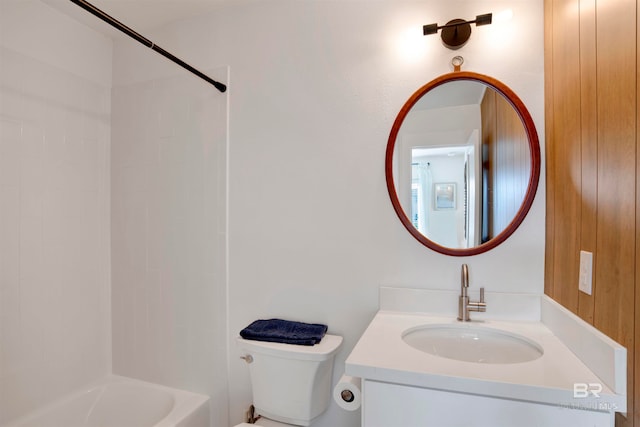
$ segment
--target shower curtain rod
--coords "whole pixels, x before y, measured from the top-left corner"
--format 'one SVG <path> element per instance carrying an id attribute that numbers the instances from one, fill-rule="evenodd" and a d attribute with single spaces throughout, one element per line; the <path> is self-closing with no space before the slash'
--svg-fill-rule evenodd
<path id="1" fill-rule="evenodd" d="M 177 64 L 216 87 L 221 92 L 225 92 L 228 87 L 224 84 L 216 81 L 190 65 L 168 52 L 117 20 L 88 2 L 84 0 L 69 0 L 72 2 L 124 33 L 149 48 L 157 52 L 166 58 Z"/>

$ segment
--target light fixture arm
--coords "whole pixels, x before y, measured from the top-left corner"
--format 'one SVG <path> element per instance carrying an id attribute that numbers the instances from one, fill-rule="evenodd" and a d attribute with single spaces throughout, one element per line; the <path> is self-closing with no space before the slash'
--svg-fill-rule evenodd
<path id="1" fill-rule="evenodd" d="M 482 15 L 478 15 L 475 20 L 470 21 L 466 21 L 463 23 L 448 23 L 444 25 L 436 27 L 438 29 L 456 27 L 460 25 L 467 24 L 471 24 L 475 23 L 477 25 L 475 26 L 483 25 L 487 25 L 492 23 L 492 14 L 490 13 L 491 14 Z M 483 17 L 488 16 L 488 19 Z"/>

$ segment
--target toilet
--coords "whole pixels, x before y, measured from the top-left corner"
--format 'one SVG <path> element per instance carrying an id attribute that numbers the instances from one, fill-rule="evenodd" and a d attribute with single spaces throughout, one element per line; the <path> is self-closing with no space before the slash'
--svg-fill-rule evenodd
<path id="1" fill-rule="evenodd" d="M 248 426 L 263 427 L 310 426 L 314 419 L 326 410 L 330 400 L 334 358 L 344 339 L 340 336 L 326 334 L 318 344 L 309 346 L 249 340 L 237 337 L 237 345 L 243 358 L 249 367 L 253 394 L 253 403 L 256 415 L 261 416 L 255 424 L 240 423 L 234 427 L 242 427 Z"/>

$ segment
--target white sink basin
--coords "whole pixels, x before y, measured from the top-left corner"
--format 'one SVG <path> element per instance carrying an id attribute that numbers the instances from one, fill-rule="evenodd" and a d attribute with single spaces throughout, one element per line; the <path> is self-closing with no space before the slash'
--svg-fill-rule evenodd
<path id="1" fill-rule="evenodd" d="M 402 340 L 412 347 L 423 352 L 442 357 L 461 361 L 490 364 L 508 364 L 525 362 L 537 359 L 543 355 L 542 347 L 528 338 L 515 334 L 496 329 L 463 324 L 457 325 L 435 325 L 424 325 L 408 329 L 402 335 Z"/>

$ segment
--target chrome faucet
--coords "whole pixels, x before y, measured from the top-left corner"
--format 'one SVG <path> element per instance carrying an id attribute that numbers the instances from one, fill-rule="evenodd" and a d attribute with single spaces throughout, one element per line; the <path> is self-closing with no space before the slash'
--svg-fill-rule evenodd
<path id="1" fill-rule="evenodd" d="M 486 312 L 486 305 L 484 295 L 484 287 L 480 287 L 480 301 L 475 302 L 469 300 L 468 293 L 469 281 L 468 268 L 467 264 L 463 264 L 461 270 L 461 292 L 459 299 L 458 320 L 463 321 L 467 321 L 471 320 L 469 314 L 471 311 L 478 312 Z"/>

